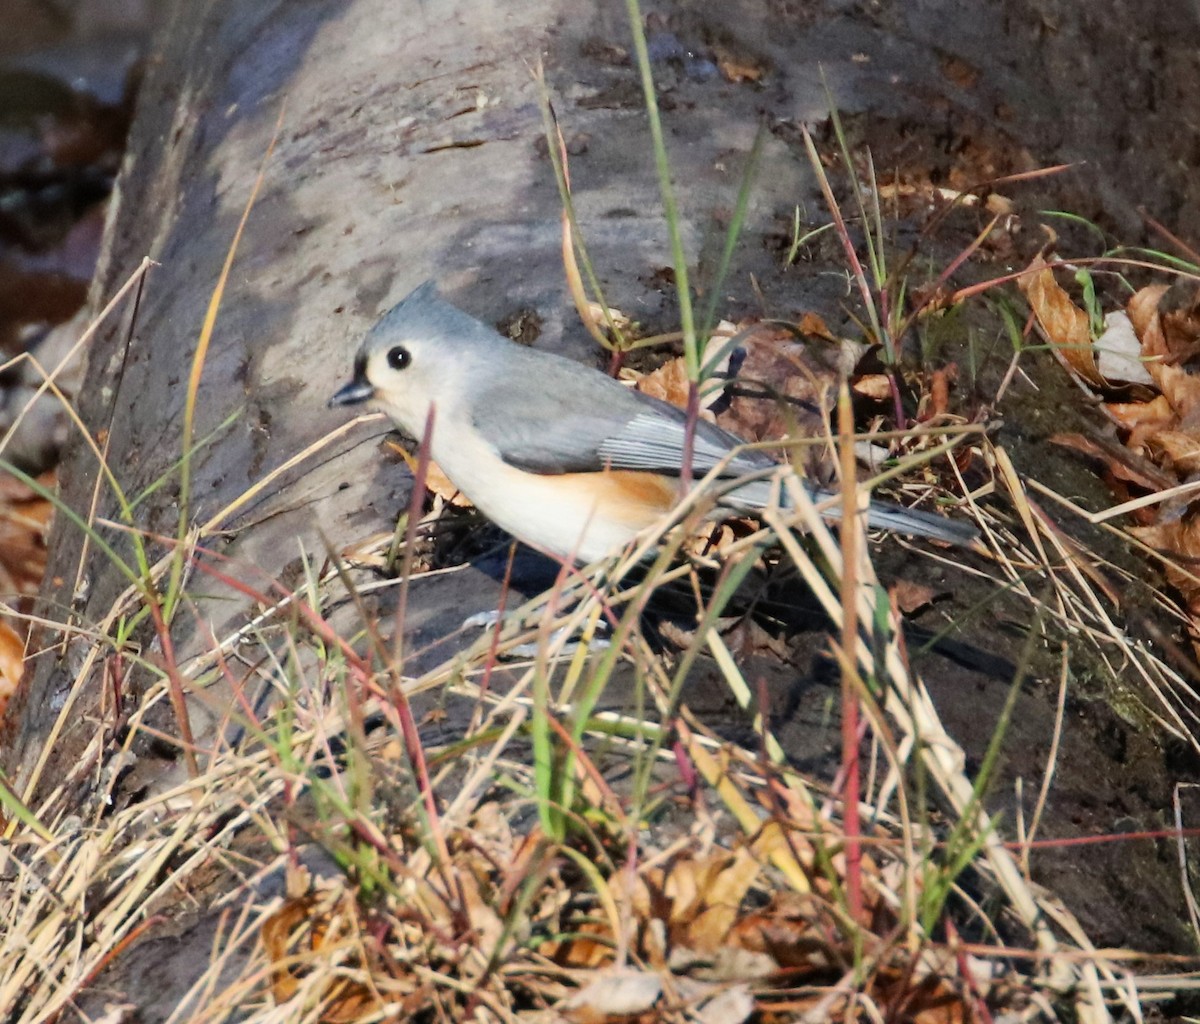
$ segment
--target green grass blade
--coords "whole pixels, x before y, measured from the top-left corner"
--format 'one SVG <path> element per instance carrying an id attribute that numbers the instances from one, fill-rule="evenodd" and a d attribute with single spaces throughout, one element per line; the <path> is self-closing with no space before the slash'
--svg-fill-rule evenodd
<path id="1" fill-rule="evenodd" d="M 625 0 L 632 30 L 637 67 L 640 73 L 663 204 L 669 234 L 686 364 L 689 380 L 697 383 L 700 378 L 700 361 L 686 260 L 683 246 L 679 215 L 674 195 L 669 164 L 650 63 L 639 0 Z"/>

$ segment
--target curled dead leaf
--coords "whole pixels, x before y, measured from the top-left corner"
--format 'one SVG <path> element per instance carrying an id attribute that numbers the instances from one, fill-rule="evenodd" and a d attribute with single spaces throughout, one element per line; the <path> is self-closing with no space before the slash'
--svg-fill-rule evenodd
<path id="1" fill-rule="evenodd" d="M 1126 312 L 1141 343 L 1143 355 L 1148 358 L 1160 358 L 1166 355 L 1166 345 L 1159 321 L 1159 306 L 1169 287 L 1165 285 L 1159 284 L 1142 288 L 1131 297 L 1126 305 Z"/>
<path id="2" fill-rule="evenodd" d="M 1151 491 L 1162 490 L 1174 485 L 1174 480 L 1162 471 L 1152 462 L 1134 451 L 1115 442 L 1104 443 L 1097 439 L 1087 437 L 1078 433 L 1064 433 L 1051 436 L 1050 442 L 1079 452 L 1101 462 L 1112 476 Z"/>
<path id="3" fill-rule="evenodd" d="M 1135 451 L 1143 448 L 1149 438 L 1160 431 L 1173 428 L 1178 422 L 1178 418 L 1165 396 L 1158 395 L 1148 402 L 1106 403 L 1101 407 L 1109 417 L 1122 429 L 1130 433 L 1125 444 Z"/>
<path id="4" fill-rule="evenodd" d="M 656 369 L 638 378 L 635 387 L 641 392 L 681 408 L 687 407 L 690 382 L 684 357 L 678 357 L 668 361 Z M 714 419 L 711 413 L 702 409 L 701 414 L 710 421 Z"/>
<path id="5" fill-rule="evenodd" d="M 1065 290 L 1058 285 L 1050 268 L 1039 253 L 1029 265 L 1035 271 L 1018 277 L 1018 284 L 1028 301 L 1042 333 L 1061 362 L 1074 374 L 1096 390 L 1103 390 L 1107 385 L 1096 364 L 1087 313 L 1074 304 Z"/>
<path id="6" fill-rule="evenodd" d="M 633 323 L 631 318 L 618 309 L 611 307 L 607 307 L 607 317 L 605 307 L 595 302 L 588 302 L 586 306 L 586 322 L 595 328 L 609 335 L 612 333 L 609 328 L 609 321 L 617 331 L 623 333 L 629 331 Z"/>
<path id="7" fill-rule="evenodd" d="M 885 401 L 891 397 L 891 385 L 887 376 L 883 374 L 867 374 L 856 379 L 851 386 L 855 393 L 875 401 Z"/>
<path id="8" fill-rule="evenodd" d="M 1166 469 L 1174 472 L 1181 478 L 1189 476 L 1200 469 L 1200 434 L 1178 430 L 1161 430 L 1146 441 L 1152 458 Z"/>
<path id="9" fill-rule="evenodd" d="M 272 968 L 272 996 L 277 1004 L 285 1003 L 299 991 L 302 979 L 315 968 L 318 954 L 334 952 L 359 926 L 354 899 L 347 894 L 328 890 L 290 898 L 264 922 L 261 932 L 263 947 Z M 382 1004 L 371 987 L 348 979 L 341 972 L 329 969 L 321 993 L 323 1008 L 321 1020 L 333 1024 L 359 1020 L 382 1009 Z"/>
<path id="10" fill-rule="evenodd" d="M 1176 354 L 1171 351 L 1164 325 L 1164 319 L 1159 307 L 1167 286 L 1157 285 L 1140 289 L 1127 303 L 1127 312 L 1142 345 L 1142 353 L 1147 371 L 1186 429 L 1200 429 L 1200 377 L 1190 373 L 1176 361 Z"/>

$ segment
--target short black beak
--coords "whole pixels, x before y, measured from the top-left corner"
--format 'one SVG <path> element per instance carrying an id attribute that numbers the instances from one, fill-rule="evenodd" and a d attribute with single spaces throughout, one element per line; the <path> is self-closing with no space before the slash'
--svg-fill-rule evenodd
<path id="1" fill-rule="evenodd" d="M 375 391 L 373 386 L 364 378 L 357 375 L 354 379 L 336 392 L 329 400 L 327 404 L 330 408 L 338 406 L 343 406 L 361 403 L 374 397 Z"/>

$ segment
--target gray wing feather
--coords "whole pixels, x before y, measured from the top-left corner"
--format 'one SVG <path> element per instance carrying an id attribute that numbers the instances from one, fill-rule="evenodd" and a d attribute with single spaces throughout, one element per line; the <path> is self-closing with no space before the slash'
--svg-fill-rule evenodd
<path id="1" fill-rule="evenodd" d="M 615 468 L 678 473 L 684 456 L 686 441 L 686 413 L 672 406 L 649 399 L 646 411 L 641 412 L 601 443 L 598 448 L 601 463 Z M 697 421 L 692 440 L 692 471 L 694 476 L 702 476 L 727 459 L 724 476 L 735 476 L 774 466 L 774 461 L 759 452 L 741 451 L 731 459 L 732 451 L 745 444 L 741 439 L 705 421 Z"/>
<path id="2" fill-rule="evenodd" d="M 531 353 L 513 348 L 514 373 L 503 375 L 503 384 L 489 382 L 472 399 L 475 425 L 489 438 L 504 462 L 527 471 L 544 475 L 617 469 L 679 474 L 685 447 L 686 413 L 672 405 L 634 391 L 596 371 L 586 370 L 567 360 L 543 354 L 530 359 Z M 692 473 L 701 477 L 745 442 L 705 421 L 697 421 L 693 440 Z M 735 476 L 772 466 L 774 461 L 759 452 L 742 452 L 728 462 L 728 475 Z"/>

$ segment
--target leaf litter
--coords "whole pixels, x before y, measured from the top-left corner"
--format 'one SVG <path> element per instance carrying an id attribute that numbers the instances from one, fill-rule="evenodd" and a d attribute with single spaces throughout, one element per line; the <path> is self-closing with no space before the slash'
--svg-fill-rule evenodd
<path id="1" fill-rule="evenodd" d="M 1160 283 L 1143 286 L 1129 298 L 1123 310 L 1111 310 L 1104 318 L 1105 330 L 1093 338 L 1092 319 L 1056 280 L 1053 268 L 1039 255 L 1019 282 L 1041 332 L 1057 358 L 1082 388 L 1095 398 L 1113 426 L 1115 441 L 1077 434 L 1057 435 L 1052 439 L 1098 460 L 1112 489 L 1126 505 L 1135 522 L 1128 532 L 1158 554 L 1170 585 L 1176 590 L 1189 618 L 1189 630 L 1194 650 L 1200 655 L 1200 476 L 1200 295 L 1175 309 L 1162 307 L 1169 287 Z"/>

